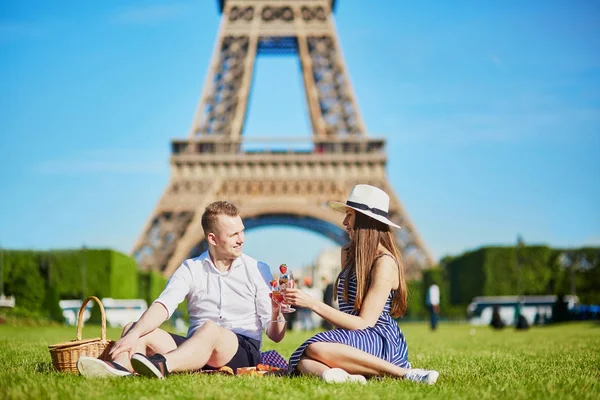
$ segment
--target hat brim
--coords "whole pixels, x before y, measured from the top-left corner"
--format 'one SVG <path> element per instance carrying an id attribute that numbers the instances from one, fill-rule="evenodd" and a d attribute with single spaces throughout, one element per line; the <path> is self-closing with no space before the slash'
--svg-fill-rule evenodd
<path id="1" fill-rule="evenodd" d="M 331 201 L 327 204 L 334 210 L 340 212 L 344 212 L 348 209 L 352 209 L 376 220 L 383 223 L 401 230 L 401 226 L 397 225 L 392 222 L 387 218 L 381 215 L 376 214 L 368 210 L 364 210 L 357 208 L 349 206 L 344 203 L 336 201 Z"/>

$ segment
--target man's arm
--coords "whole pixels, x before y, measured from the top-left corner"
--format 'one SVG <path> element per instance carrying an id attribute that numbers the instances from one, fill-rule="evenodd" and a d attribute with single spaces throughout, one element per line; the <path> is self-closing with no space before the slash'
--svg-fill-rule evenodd
<path id="1" fill-rule="evenodd" d="M 130 329 L 112 346 L 109 354 L 114 357 L 125 351 L 129 353 L 129 357 L 136 347 L 136 344 L 139 338 L 153 331 L 161 325 L 168 317 L 168 313 L 165 307 L 160 303 L 153 303 L 142 315 L 138 321 L 132 325 Z"/>
<path id="2" fill-rule="evenodd" d="M 136 323 L 132 325 L 127 334 L 133 334 L 139 337 L 141 337 L 151 332 L 160 326 L 165 321 L 168 319 L 168 311 L 162 303 L 158 302 L 154 302 L 142 315 Z"/>
<path id="3" fill-rule="evenodd" d="M 123 352 L 130 352 L 135 351 L 137 340 L 141 337 L 153 331 L 172 315 L 177 306 L 181 303 L 190 290 L 192 279 L 190 270 L 185 261 L 175 272 L 169 280 L 165 288 L 157 300 L 144 312 L 140 318 L 111 348 L 110 355 L 114 357 Z"/>
<path id="4" fill-rule="evenodd" d="M 275 342 L 280 342 L 284 338 L 286 330 L 286 323 L 280 310 L 279 306 L 271 300 L 272 305 L 271 320 L 265 332 L 269 339 Z M 277 322 L 280 318 L 283 322 Z"/>

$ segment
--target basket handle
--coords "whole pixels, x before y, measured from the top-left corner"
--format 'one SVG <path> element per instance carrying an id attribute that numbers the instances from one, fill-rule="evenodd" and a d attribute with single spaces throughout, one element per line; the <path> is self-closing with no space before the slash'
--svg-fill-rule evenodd
<path id="1" fill-rule="evenodd" d="M 83 315 L 86 305 L 89 301 L 94 300 L 98 304 L 101 312 L 101 340 L 106 342 L 106 321 L 105 310 L 101 301 L 97 297 L 93 296 L 90 296 L 84 300 L 79 311 L 78 317 L 77 330 L 77 335 L 76 337 L 78 341 L 82 339 Z"/>

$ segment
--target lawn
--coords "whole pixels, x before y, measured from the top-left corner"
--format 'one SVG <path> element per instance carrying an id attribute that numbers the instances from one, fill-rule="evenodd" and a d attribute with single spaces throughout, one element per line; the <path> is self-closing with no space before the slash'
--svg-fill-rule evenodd
<path id="1" fill-rule="evenodd" d="M 576 323 L 547 327 L 537 327 L 525 332 L 516 332 L 511 329 L 495 332 L 486 327 L 474 328 L 468 325 L 442 324 L 437 332 L 431 333 L 425 324 L 405 323 L 402 327 L 409 345 L 409 360 L 417 367 L 437 369 L 441 374 L 436 386 L 428 386 L 400 380 L 389 379 L 371 380 L 364 387 L 354 384 L 334 385 L 326 384 L 315 378 L 301 377 L 244 377 L 210 376 L 195 374 L 175 375 L 161 381 L 138 377 L 105 380 L 85 378 L 53 371 L 46 345 L 74 339 L 75 329 L 71 327 L 30 327 L 0 326 L 0 398 L 107 399 L 156 398 L 190 399 L 194 398 L 223 399 L 253 398 L 260 399 L 332 399 L 351 398 L 370 399 L 400 398 L 523 399 L 587 399 L 600 399 L 600 323 Z M 305 332 L 290 332 L 279 345 L 265 339 L 263 350 L 276 349 L 286 358 L 309 334 Z M 83 335 L 88 337 L 98 335 L 99 327 L 86 327 Z M 119 336 L 119 330 L 109 329 L 108 337 L 114 339 Z"/>

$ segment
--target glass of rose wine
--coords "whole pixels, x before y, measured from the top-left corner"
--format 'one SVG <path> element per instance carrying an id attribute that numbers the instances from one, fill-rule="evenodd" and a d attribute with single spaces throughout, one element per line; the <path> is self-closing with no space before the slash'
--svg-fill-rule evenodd
<path id="1" fill-rule="evenodd" d="M 294 288 L 295 284 L 294 285 L 294 280 L 292 272 L 288 269 L 286 264 L 281 264 L 279 268 L 281 274 L 279 278 L 279 288 L 282 290 L 288 288 Z M 284 298 L 284 303 L 281 304 L 281 309 L 282 313 L 292 313 L 296 311 L 296 309 L 292 308 L 289 304 L 285 303 L 285 296 Z"/>
<path id="2" fill-rule="evenodd" d="M 271 295 L 274 302 L 278 304 L 280 309 L 281 309 L 283 304 L 285 300 L 282 293 L 280 291 L 280 287 L 278 281 L 279 280 L 273 279 L 270 281 L 271 289 Z M 279 314 L 277 319 L 271 322 L 286 322 L 286 321 L 281 314 Z"/>

